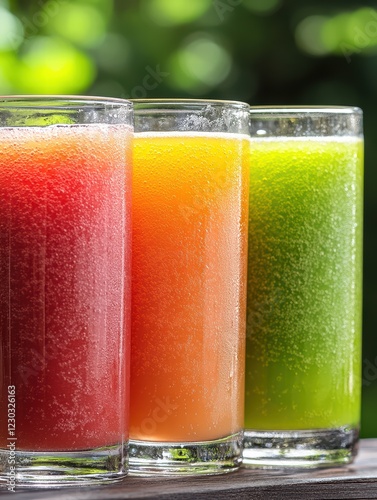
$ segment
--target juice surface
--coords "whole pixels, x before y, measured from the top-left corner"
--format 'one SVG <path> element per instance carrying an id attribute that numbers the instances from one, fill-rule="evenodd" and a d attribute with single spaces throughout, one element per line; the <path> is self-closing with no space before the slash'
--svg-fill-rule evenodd
<path id="1" fill-rule="evenodd" d="M 130 439 L 181 442 L 217 439 L 241 431 L 243 424 L 244 358 L 245 323 L 247 220 L 249 141 L 246 136 L 227 134 L 183 133 L 135 133 L 133 193 L 132 343 L 131 358 L 131 414 Z"/>
<path id="2" fill-rule="evenodd" d="M 349 137 L 330 137 L 326 138 L 291 138 L 253 139 L 251 145 L 247 336 L 245 428 L 261 430 L 282 430 L 331 428 L 347 425 L 358 425 L 360 409 L 361 363 L 361 291 L 363 144 L 361 140 Z"/>
<path id="3" fill-rule="evenodd" d="M 14 385 L 16 393 L 16 433 L 18 450 L 78 450 L 118 444 L 127 433 L 127 416 L 125 410 L 125 374 L 122 356 L 128 356 L 127 342 L 123 340 L 123 293 L 128 304 L 130 294 L 130 175 L 125 172 L 126 158 L 130 149 L 130 131 L 127 127 L 102 125 L 60 126 L 24 128 L 0 128 L 0 306 L 2 363 L 1 372 L 0 445 L 6 447 L 8 385 Z M 126 311 L 125 336 L 129 335 L 129 306 Z M 124 251 L 126 258 L 124 282 Z"/>

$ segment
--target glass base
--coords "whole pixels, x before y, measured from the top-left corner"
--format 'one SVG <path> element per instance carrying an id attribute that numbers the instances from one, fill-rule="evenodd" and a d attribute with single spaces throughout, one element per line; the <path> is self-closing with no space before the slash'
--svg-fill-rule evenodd
<path id="1" fill-rule="evenodd" d="M 279 468 L 283 467 L 300 468 L 312 468 L 338 466 L 351 463 L 357 454 L 358 446 L 359 428 L 346 426 L 341 428 L 310 430 L 286 431 L 263 431 L 245 430 L 244 436 L 243 465 L 260 468 Z"/>
<path id="2" fill-rule="evenodd" d="M 242 443 L 243 433 L 239 432 L 224 438 L 212 441 L 179 443 L 169 442 L 154 442 L 130 440 L 130 446 L 129 451 L 130 455 L 129 470 L 130 474 L 134 474 L 146 476 L 157 474 L 162 475 L 210 475 L 227 473 L 238 469 L 242 461 Z"/>
<path id="3" fill-rule="evenodd" d="M 0 485 L 11 491 L 20 488 L 31 487 L 35 488 L 52 487 L 56 488 L 70 486 L 104 484 L 121 480 L 128 473 L 128 450 L 126 446 L 116 445 L 92 450 L 63 452 L 59 451 L 46 452 L 15 451 L 0 449 Z"/>

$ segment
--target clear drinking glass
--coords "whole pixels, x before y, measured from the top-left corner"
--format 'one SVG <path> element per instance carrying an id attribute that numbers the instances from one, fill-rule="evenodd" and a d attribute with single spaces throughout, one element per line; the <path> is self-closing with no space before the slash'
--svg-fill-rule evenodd
<path id="1" fill-rule="evenodd" d="M 128 429 L 126 373 L 128 354 L 130 291 L 130 169 L 130 160 L 133 112 L 131 102 L 113 99 L 47 96 L 0 97 L 0 309 L 1 325 L 0 482 L 13 492 L 16 486 L 56 486 L 107 482 L 119 479 L 126 474 Z"/>
<path id="2" fill-rule="evenodd" d="M 362 113 L 360 109 L 347 107 L 256 108 L 250 111 L 251 148 L 246 376 L 244 463 L 259 466 L 294 466 L 313 467 L 349 463 L 356 454 L 359 429 L 361 374 L 362 195 L 363 189 L 363 154 Z"/>
<path id="3" fill-rule="evenodd" d="M 142 474 L 214 474 L 236 469 L 240 465 L 242 444 L 246 292 L 248 175 L 249 165 L 248 104 L 234 102 L 175 100 L 134 100 L 135 126 L 133 191 L 133 246 L 130 455 L 130 472 Z"/>

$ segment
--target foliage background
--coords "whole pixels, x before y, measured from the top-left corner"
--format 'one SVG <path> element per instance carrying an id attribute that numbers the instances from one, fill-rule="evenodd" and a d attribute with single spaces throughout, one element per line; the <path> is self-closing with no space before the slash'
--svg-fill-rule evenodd
<path id="1" fill-rule="evenodd" d="M 363 108 L 365 115 L 366 160 L 365 168 L 364 325 L 362 436 L 377 436 L 377 267 L 376 263 L 377 245 L 377 172 L 373 158 L 377 157 L 377 4 L 356 0 L 60 0 L 0 0 L 0 94 L 86 94 L 135 98 L 146 97 L 200 97 L 243 100 L 253 104 L 313 104 L 354 105 Z"/>

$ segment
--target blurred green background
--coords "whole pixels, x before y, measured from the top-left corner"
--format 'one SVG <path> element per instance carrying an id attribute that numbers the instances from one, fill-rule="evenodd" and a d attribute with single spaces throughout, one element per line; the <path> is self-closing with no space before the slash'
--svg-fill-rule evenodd
<path id="1" fill-rule="evenodd" d="M 327 104 L 360 106 L 365 113 L 366 159 L 365 206 L 363 400 L 362 433 L 364 437 L 377 436 L 377 266 L 377 172 L 373 159 L 377 157 L 377 6 L 361 0 L 85 0 L 0 0 L 0 94 L 88 94 L 128 98 L 159 97 L 200 97 L 243 100 L 253 104 Z"/>

